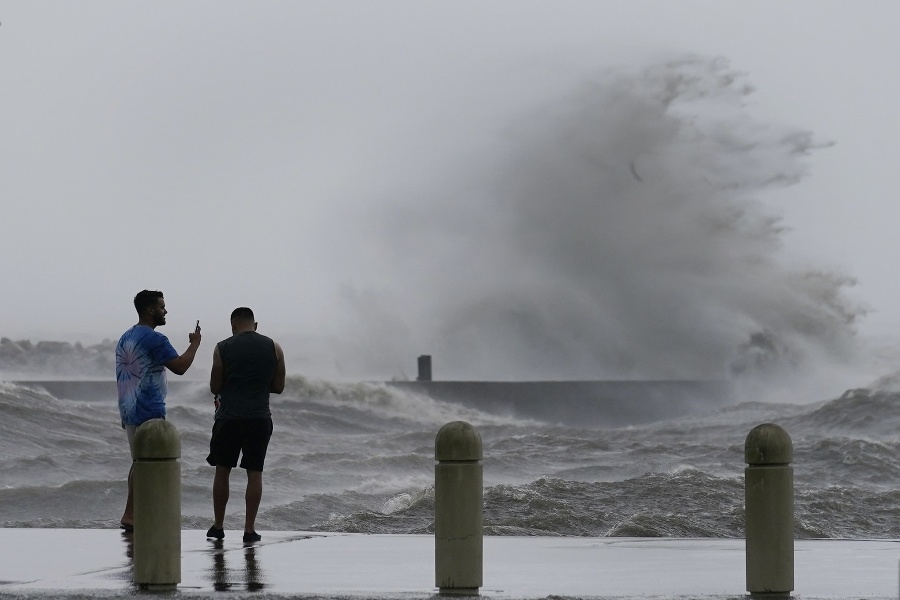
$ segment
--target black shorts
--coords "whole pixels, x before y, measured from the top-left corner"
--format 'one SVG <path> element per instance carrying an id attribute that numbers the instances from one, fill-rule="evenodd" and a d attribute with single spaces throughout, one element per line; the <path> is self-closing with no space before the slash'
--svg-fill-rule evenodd
<path id="1" fill-rule="evenodd" d="M 253 471 L 263 471 L 265 458 L 269 441 L 273 431 L 273 424 L 271 418 L 261 419 L 221 419 L 214 422 L 210 444 L 210 453 L 206 460 L 210 465 L 234 468 L 238 462 L 238 456 L 242 455 L 240 466 L 245 469 Z"/>

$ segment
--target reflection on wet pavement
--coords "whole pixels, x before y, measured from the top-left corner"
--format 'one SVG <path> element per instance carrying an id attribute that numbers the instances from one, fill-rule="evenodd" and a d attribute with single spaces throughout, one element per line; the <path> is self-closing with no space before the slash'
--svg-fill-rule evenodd
<path id="1" fill-rule="evenodd" d="M 216 591 L 232 591 L 236 590 L 261 591 L 266 587 L 264 574 L 257 560 L 255 545 L 246 545 L 242 548 L 243 554 L 243 569 L 239 570 L 234 564 L 229 568 L 229 560 L 233 561 L 238 549 L 225 550 L 223 540 L 216 540 L 212 543 L 212 567 L 210 573 L 210 579 Z"/>
<path id="2" fill-rule="evenodd" d="M 223 540 L 215 540 L 210 542 L 210 548 L 207 553 L 211 556 L 212 564 L 207 576 L 215 591 L 260 591 L 266 588 L 265 576 L 257 558 L 257 548 L 255 544 L 246 544 L 240 548 L 234 547 L 226 549 Z M 124 569 L 117 576 L 133 586 L 133 553 L 134 547 L 133 534 L 123 532 L 122 536 L 127 562 Z M 239 552 L 243 553 L 242 564 L 239 568 L 236 559 Z"/>

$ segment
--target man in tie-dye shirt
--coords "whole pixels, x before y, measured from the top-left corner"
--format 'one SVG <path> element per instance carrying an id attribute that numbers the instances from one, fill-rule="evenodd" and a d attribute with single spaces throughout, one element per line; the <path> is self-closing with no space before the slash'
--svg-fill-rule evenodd
<path id="1" fill-rule="evenodd" d="M 184 374 L 192 364 L 201 340 L 199 320 L 193 333 L 189 334 L 189 348 L 180 356 L 164 334 L 155 331 L 156 326 L 165 325 L 167 312 L 162 292 L 143 290 L 134 297 L 134 305 L 140 320 L 122 335 L 116 347 L 116 374 L 119 405 L 122 427 L 126 430 L 133 458 L 133 441 L 136 428 L 147 420 L 166 417 L 165 401 L 167 391 L 166 368 L 178 375 Z M 123 529 L 130 531 L 133 527 L 133 490 L 132 471 L 128 477 L 128 494 L 125 510 L 120 522 Z"/>

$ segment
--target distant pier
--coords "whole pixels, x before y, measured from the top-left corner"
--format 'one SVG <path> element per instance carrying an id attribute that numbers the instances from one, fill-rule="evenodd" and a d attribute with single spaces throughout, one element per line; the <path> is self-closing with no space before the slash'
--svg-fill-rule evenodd
<path id="1" fill-rule="evenodd" d="M 627 380 L 529 381 L 420 381 L 387 381 L 389 386 L 409 392 L 424 394 L 437 400 L 456 403 L 490 413 L 570 425 L 601 426 L 623 426 L 670 419 L 715 409 L 732 403 L 731 389 L 727 382 L 694 380 L 655 380 L 649 381 Z"/>
<path id="2" fill-rule="evenodd" d="M 733 402 L 730 386 L 726 382 L 694 380 L 650 380 L 498 381 L 396 381 L 384 382 L 385 386 L 411 393 L 423 394 L 436 400 L 453 403 L 498 415 L 585 427 L 618 427 L 671 419 L 717 409 Z M 46 391 L 56 397 L 76 400 L 115 399 L 117 395 L 115 380 L 58 380 L 20 381 L 13 383 Z M 175 394 L 184 389 L 205 385 L 205 381 L 175 380 L 168 383 L 170 392 Z"/>

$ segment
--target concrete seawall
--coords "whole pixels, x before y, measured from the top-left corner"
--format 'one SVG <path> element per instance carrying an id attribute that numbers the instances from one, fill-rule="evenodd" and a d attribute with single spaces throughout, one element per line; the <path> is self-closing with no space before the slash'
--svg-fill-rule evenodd
<path id="1" fill-rule="evenodd" d="M 577 381 L 525 381 L 517 382 L 473 381 L 422 381 L 388 382 L 390 386 L 410 392 L 421 393 L 438 400 L 452 402 L 492 413 L 572 425 L 601 426 L 622 426 L 675 418 L 726 405 L 733 401 L 728 383 L 715 381 L 684 380 L 630 381 Z"/>
<path id="2" fill-rule="evenodd" d="M 75 400 L 94 400 L 104 398 L 117 399 L 116 381 L 112 380 L 61 380 L 12 380 L 12 383 L 33 389 L 44 390 L 57 398 Z M 176 393 L 180 390 L 193 386 L 206 385 L 206 381 L 196 380 L 180 380 L 168 380 L 168 386 L 170 393 Z"/>
<path id="3" fill-rule="evenodd" d="M 562 424 L 595 427 L 614 427 L 646 423 L 680 417 L 725 406 L 733 401 L 730 388 L 726 382 L 691 380 L 621 381 L 595 380 L 575 381 L 391 381 L 383 384 L 396 389 L 426 395 L 436 400 L 453 403 L 495 414 Z M 44 390 L 56 397 L 75 400 L 116 399 L 116 382 L 107 380 L 41 380 L 37 381 L 14 381 L 20 385 Z M 170 394 L 177 394 L 183 389 L 206 385 L 206 381 L 175 379 L 168 382 Z"/>

